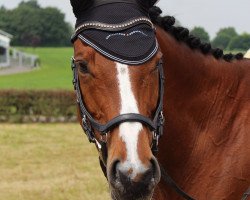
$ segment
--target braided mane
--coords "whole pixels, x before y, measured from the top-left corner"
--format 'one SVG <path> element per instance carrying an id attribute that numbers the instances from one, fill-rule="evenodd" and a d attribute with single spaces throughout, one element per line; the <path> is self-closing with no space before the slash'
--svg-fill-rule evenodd
<path id="1" fill-rule="evenodd" d="M 188 29 L 183 27 L 176 27 L 174 26 L 175 22 L 175 18 L 171 16 L 163 16 L 165 17 L 159 16 L 162 12 L 160 8 L 155 6 L 151 8 L 150 9 L 149 14 L 151 19 L 153 23 L 159 26 L 172 35 L 179 41 L 183 41 L 185 43 L 192 49 L 199 49 L 202 53 L 206 55 L 210 54 L 214 56 L 217 59 L 224 59 L 224 60 L 229 62 L 235 59 L 239 60 L 243 59 L 244 54 L 240 53 L 236 54 L 235 55 L 231 53 L 227 54 L 224 54 L 222 49 L 216 48 L 212 48 L 211 44 L 209 43 L 205 43 L 201 42 L 200 38 L 194 36 L 190 34 Z"/>

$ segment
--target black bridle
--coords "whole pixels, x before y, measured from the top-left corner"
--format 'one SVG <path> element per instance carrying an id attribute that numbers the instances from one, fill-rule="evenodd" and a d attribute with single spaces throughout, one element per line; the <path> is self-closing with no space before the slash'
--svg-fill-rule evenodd
<path id="1" fill-rule="evenodd" d="M 159 73 L 159 94 L 158 103 L 153 120 L 140 114 L 134 113 L 123 114 L 116 117 L 111 120 L 105 124 L 101 124 L 95 120 L 92 116 L 88 111 L 83 102 L 82 93 L 80 87 L 80 82 L 77 68 L 75 63 L 75 59 L 73 57 L 72 60 L 71 67 L 73 71 L 73 83 L 76 94 L 77 100 L 78 105 L 80 110 L 80 114 L 82 121 L 81 125 L 84 132 L 87 135 L 89 142 L 94 143 L 99 151 L 100 164 L 106 177 L 105 167 L 106 169 L 107 153 L 107 148 L 106 144 L 108 135 L 114 127 L 118 126 L 122 123 L 127 122 L 139 122 L 147 126 L 153 134 L 153 140 L 151 149 L 154 155 L 158 152 L 158 142 L 159 138 L 163 135 L 163 126 L 164 122 L 163 107 L 164 85 L 165 78 L 164 76 L 162 59 L 157 65 Z M 160 167 L 163 180 L 169 185 L 180 195 L 184 198 L 188 200 L 195 200 L 187 194 L 181 189 L 179 187 L 167 173 L 161 165 Z M 95 137 L 95 130 L 99 132 L 99 133 L 106 138 L 100 141 Z"/>
<path id="2" fill-rule="evenodd" d="M 104 143 L 102 142 L 106 143 L 107 136 L 112 130 L 114 128 L 125 122 L 139 122 L 147 126 L 153 134 L 152 150 L 155 154 L 158 150 L 158 139 L 162 136 L 163 132 L 164 117 L 163 114 L 163 107 L 164 85 L 164 81 L 165 79 L 163 71 L 162 60 L 157 65 L 159 73 L 159 94 L 158 103 L 153 120 L 147 117 L 140 114 L 134 113 L 129 113 L 120 115 L 115 117 L 109 121 L 105 124 L 101 124 L 93 118 L 89 112 L 84 104 L 82 93 L 80 87 L 80 82 L 77 68 L 73 57 L 71 65 L 73 72 L 73 83 L 77 98 L 77 102 L 79 106 L 81 119 L 81 123 L 83 130 L 87 136 L 90 142 L 96 144 L 99 150 L 104 146 L 100 144 Z M 106 139 L 99 142 L 95 135 L 95 130 L 99 132 L 102 136 Z"/>
<path id="3" fill-rule="evenodd" d="M 93 118 L 89 112 L 84 104 L 82 92 L 80 88 L 80 82 L 79 78 L 78 71 L 74 58 L 72 58 L 71 67 L 73 71 L 73 83 L 76 94 L 78 104 L 80 112 L 79 112 L 81 119 L 81 125 L 83 130 L 87 136 L 90 142 L 95 144 L 99 152 L 100 164 L 102 168 L 105 175 L 106 164 L 107 158 L 107 146 L 106 144 L 108 136 L 114 128 L 125 122 L 138 122 L 143 124 L 149 128 L 153 135 L 153 137 L 151 149 L 154 155 L 158 150 L 158 143 L 159 139 L 163 134 L 163 126 L 165 119 L 164 120 L 163 109 L 164 85 L 165 78 L 164 75 L 162 58 L 157 65 L 159 74 L 159 91 L 158 104 L 155 111 L 153 119 L 136 113 L 129 113 L 120 115 L 115 117 L 109 121 L 105 124 L 101 124 Z M 103 24 L 96 22 L 85 23 L 81 25 L 76 29 L 76 33 L 72 37 L 72 43 L 78 37 L 92 47 L 97 48 L 87 40 L 79 35 L 81 32 L 89 28 L 93 29 L 104 30 L 108 27 L 110 31 L 121 31 L 128 28 L 142 24 L 146 24 L 150 26 L 154 26 L 151 21 L 143 17 L 139 17 L 124 23 L 116 25 L 112 24 L 111 25 Z M 163 180 L 171 186 L 177 193 L 183 197 L 188 200 L 194 200 L 178 187 L 178 186 L 171 178 L 161 166 L 162 176 Z M 155 47 L 145 61 L 141 60 L 136 62 L 127 60 L 121 60 L 126 64 L 132 65 L 137 64 L 141 64 L 149 59 L 155 54 L 158 48 L 158 44 L 156 40 Z M 113 59 L 112 55 L 101 51 L 103 55 L 111 59 Z M 98 140 L 96 137 L 95 131 L 99 132 L 101 136 L 101 140 Z M 119 59 L 115 58 L 114 59 L 119 62 Z M 95 49 L 99 51 L 100 49 Z"/>

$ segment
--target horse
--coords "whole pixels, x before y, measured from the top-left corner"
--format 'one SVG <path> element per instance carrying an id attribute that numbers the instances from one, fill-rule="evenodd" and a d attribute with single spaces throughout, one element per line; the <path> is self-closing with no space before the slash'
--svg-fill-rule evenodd
<path id="1" fill-rule="evenodd" d="M 160 9 L 154 6 L 157 0 L 87 0 L 71 0 L 73 11 L 77 19 L 75 33 L 72 37 L 72 42 L 74 46 L 74 55 L 72 60 L 73 82 L 77 97 L 79 121 L 90 142 L 94 143 L 99 153 L 100 166 L 108 182 L 112 200 L 177 200 L 182 198 L 204 200 L 218 199 L 237 200 L 241 198 L 247 199 L 249 194 L 247 190 L 250 185 L 250 150 L 249 146 L 250 138 L 250 59 L 243 59 L 243 54 L 224 54 L 221 49 L 213 49 L 209 43 L 201 43 L 199 39 L 189 34 L 188 29 L 174 26 L 174 18 L 170 16 L 162 17 Z"/>

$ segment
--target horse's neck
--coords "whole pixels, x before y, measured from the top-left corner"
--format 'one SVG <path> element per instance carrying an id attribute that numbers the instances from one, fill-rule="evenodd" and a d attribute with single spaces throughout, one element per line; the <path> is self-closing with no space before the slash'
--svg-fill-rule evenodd
<path id="1" fill-rule="evenodd" d="M 241 70 L 233 65 L 222 60 L 218 61 L 211 55 L 204 55 L 198 50 L 192 50 L 187 45 L 182 42 L 179 42 L 170 35 L 161 29 L 160 28 L 158 38 L 164 57 L 164 67 L 166 79 L 166 93 L 165 98 L 166 104 L 165 108 L 167 113 L 174 118 L 172 119 L 167 115 L 167 119 L 174 123 L 179 123 L 177 127 L 173 126 L 174 128 L 179 130 L 181 129 L 185 130 L 185 135 L 192 131 L 191 137 L 195 137 L 194 132 L 201 133 L 202 131 L 206 131 L 213 121 L 214 120 L 219 120 L 218 117 L 220 117 L 227 121 L 231 115 L 223 116 L 218 116 L 219 113 L 223 114 L 226 108 L 228 113 L 232 105 L 227 105 L 226 102 L 232 96 L 237 95 L 237 91 L 241 77 Z M 216 107 L 218 107 L 218 112 L 210 112 Z"/>
<path id="2" fill-rule="evenodd" d="M 220 61 L 209 55 L 205 56 L 201 52 L 191 49 L 181 42 L 176 41 L 171 35 L 159 28 L 157 32 L 157 37 L 164 56 L 164 67 L 166 79 L 164 112 L 166 117 L 166 123 L 164 128 L 165 134 L 160 141 L 159 159 L 171 174 L 184 186 L 186 182 L 190 182 L 189 178 L 193 179 L 194 174 L 204 163 L 210 160 L 205 158 L 217 154 L 222 154 L 225 149 L 220 145 L 230 145 L 229 138 L 233 139 L 243 130 L 235 131 L 237 124 L 235 119 L 243 108 L 239 107 L 242 102 L 235 100 L 243 96 L 239 92 L 243 76 L 243 72 L 240 67 L 235 67 L 236 64 L 228 63 L 222 60 Z M 210 162 L 216 162 L 215 157 Z M 249 115 L 249 110 L 246 115 Z"/>

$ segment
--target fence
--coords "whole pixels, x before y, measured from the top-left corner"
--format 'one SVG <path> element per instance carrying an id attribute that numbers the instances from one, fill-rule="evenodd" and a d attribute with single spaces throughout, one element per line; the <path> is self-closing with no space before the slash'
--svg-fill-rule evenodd
<path id="1" fill-rule="evenodd" d="M 28 68 L 38 67 L 39 65 L 39 60 L 38 56 L 22 52 L 16 49 L 11 49 L 10 52 L 10 66 L 13 67 L 30 67 Z"/>

